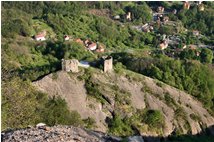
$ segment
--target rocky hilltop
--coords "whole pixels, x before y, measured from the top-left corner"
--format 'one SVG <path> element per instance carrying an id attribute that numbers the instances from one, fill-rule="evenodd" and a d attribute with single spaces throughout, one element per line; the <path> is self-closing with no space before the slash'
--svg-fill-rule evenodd
<path id="1" fill-rule="evenodd" d="M 86 142 L 95 142 L 104 141 L 102 142 L 109 141 L 115 141 L 115 142 L 120 140 L 120 138 L 115 137 L 111 137 L 102 133 L 93 131 L 89 131 L 85 129 L 81 128 L 74 127 L 70 126 L 60 126 L 48 127 L 46 126 L 42 128 L 35 128 L 37 127 L 31 128 L 22 129 L 18 130 L 5 132 L 2 133 L 2 141 L 6 142 L 15 141 L 29 142 L 44 141 L 53 142 L 62 141 L 77 142 L 75 141 Z"/>
<path id="2" fill-rule="evenodd" d="M 1 135 L 2 137 L 1 141 L 6 142 L 18 141 L 27 142 L 39 142 L 43 141 L 52 142 L 64 142 L 62 141 L 71 142 L 117 142 L 122 141 L 122 138 L 118 137 L 111 136 L 101 132 L 87 130 L 83 128 L 74 127 L 70 126 L 55 126 L 51 127 L 45 126 L 41 126 L 43 127 L 35 127 L 23 129 L 7 131 L 2 133 Z M 126 138 L 127 142 L 144 142 L 143 138 L 140 136 L 135 136 Z"/>
<path id="3" fill-rule="evenodd" d="M 90 83 L 94 85 L 98 91 L 102 92 L 102 97 L 108 103 L 103 103 L 87 94 L 87 89 L 85 86 L 87 82 L 83 79 L 78 79 L 90 74 L 83 70 L 79 73 L 72 74 L 61 71 L 57 72 L 57 78 L 53 79 L 52 74 L 46 76 L 40 80 L 33 83 L 37 88 L 51 96 L 58 95 L 65 99 L 71 110 L 75 110 L 79 112 L 82 118 L 92 117 L 96 122 L 96 127 L 93 129 L 107 133 L 108 125 L 105 119 L 112 118 L 114 110 L 119 110 L 121 115 L 131 117 L 137 110 L 148 109 L 159 110 L 163 115 L 165 124 L 161 131 L 149 129 L 147 125 L 143 123 L 142 127 L 138 125 L 134 126 L 140 135 L 151 136 L 156 136 L 160 135 L 167 136 L 171 134 L 176 130 L 184 134 L 190 133 L 195 134 L 200 133 L 204 128 L 214 125 L 214 119 L 204 107 L 201 103 L 196 100 L 190 95 L 166 84 L 148 77 L 126 70 L 121 73 L 104 73 L 101 71 L 96 69 L 92 69 L 90 75 Z M 135 123 L 141 123 L 140 121 Z"/>

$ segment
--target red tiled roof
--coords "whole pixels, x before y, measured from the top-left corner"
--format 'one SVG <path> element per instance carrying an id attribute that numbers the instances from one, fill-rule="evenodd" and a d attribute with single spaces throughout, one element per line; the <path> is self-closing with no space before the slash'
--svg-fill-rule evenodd
<path id="1" fill-rule="evenodd" d="M 92 43 L 87 47 L 90 48 L 96 46 L 96 43 Z"/>

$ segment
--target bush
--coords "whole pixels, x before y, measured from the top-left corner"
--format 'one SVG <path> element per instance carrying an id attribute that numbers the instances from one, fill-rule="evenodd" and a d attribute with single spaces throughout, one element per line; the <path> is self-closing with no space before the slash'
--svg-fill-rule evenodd
<path id="1" fill-rule="evenodd" d="M 91 129 L 95 127 L 97 126 L 95 126 L 96 122 L 93 118 L 89 117 L 88 118 L 83 120 L 85 127 Z"/>
<path id="2" fill-rule="evenodd" d="M 80 115 L 76 111 L 70 112 L 68 108 L 67 104 L 64 100 L 59 97 L 55 97 L 55 96 L 49 100 L 48 101 L 45 105 L 45 109 L 41 112 L 43 122 L 47 123 L 46 124 L 51 126 L 60 124 L 65 125 L 73 125 L 78 126 L 82 123 Z"/>
<path id="3" fill-rule="evenodd" d="M 159 129 L 164 127 L 165 125 L 164 117 L 163 116 L 161 112 L 157 110 L 148 110 L 144 113 L 143 117 L 144 115 L 143 120 L 143 122 L 149 125 L 150 128 L 155 128 Z"/>
<path id="4" fill-rule="evenodd" d="M 212 112 L 213 112 L 213 108 L 214 104 L 213 104 L 212 100 L 214 97 L 214 73 L 211 66 L 205 65 L 198 62 L 186 60 L 185 61 L 172 59 L 164 56 L 162 57 L 156 57 L 152 59 L 150 58 L 137 59 L 125 58 L 123 62 L 126 66 L 127 68 L 162 81 L 165 83 L 178 88 L 182 90 L 186 90 L 187 92 L 195 97 L 203 103 L 206 108 Z"/>
<path id="5" fill-rule="evenodd" d="M 112 134 L 119 136 L 126 136 L 131 135 L 133 134 L 133 130 L 131 128 L 130 124 L 126 123 L 125 119 L 123 119 L 118 115 L 116 114 L 111 120 L 109 124 L 109 132 Z"/>

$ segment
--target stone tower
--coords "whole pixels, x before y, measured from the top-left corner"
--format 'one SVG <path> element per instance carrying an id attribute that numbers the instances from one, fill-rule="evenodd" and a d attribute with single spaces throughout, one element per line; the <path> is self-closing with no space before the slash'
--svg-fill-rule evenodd
<path id="1" fill-rule="evenodd" d="M 110 56 L 104 56 L 102 57 L 103 61 L 103 68 L 104 72 L 107 72 L 112 71 L 113 67 L 113 58 Z"/>
<path id="2" fill-rule="evenodd" d="M 78 72 L 78 67 L 79 61 L 75 59 L 67 60 L 62 59 L 62 70 L 68 72 Z"/>

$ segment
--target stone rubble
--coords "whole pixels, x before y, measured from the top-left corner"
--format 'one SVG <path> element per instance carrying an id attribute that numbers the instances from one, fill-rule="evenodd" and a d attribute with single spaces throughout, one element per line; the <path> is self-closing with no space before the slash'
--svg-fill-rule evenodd
<path id="1" fill-rule="evenodd" d="M 11 130 L 2 132 L 1 135 L 1 141 L 4 142 L 40 142 L 44 141 L 51 142 L 64 142 L 62 141 L 71 142 L 117 142 L 122 140 L 121 138 L 117 137 L 110 136 L 100 132 L 92 131 L 87 130 L 83 128 L 79 128 L 71 126 L 60 126 L 62 125 L 50 127 L 44 125 L 41 127 L 35 127 L 16 130 Z"/>

